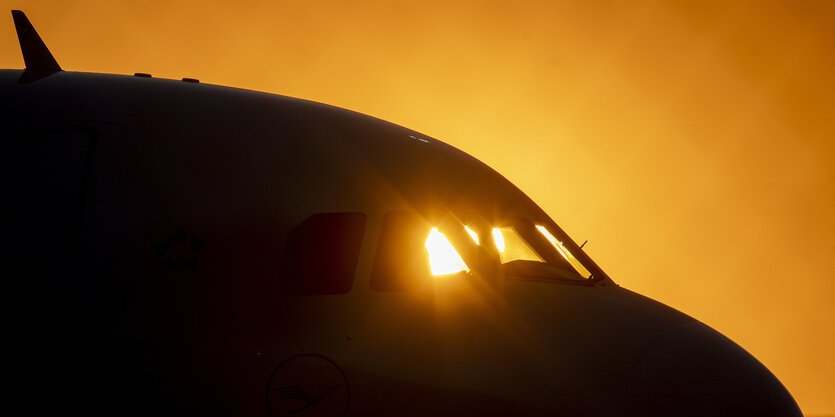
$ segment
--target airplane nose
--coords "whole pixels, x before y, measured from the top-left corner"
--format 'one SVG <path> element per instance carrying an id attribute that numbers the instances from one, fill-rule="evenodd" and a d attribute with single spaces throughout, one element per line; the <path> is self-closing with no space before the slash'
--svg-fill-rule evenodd
<path id="1" fill-rule="evenodd" d="M 680 326 L 657 341 L 635 365 L 629 373 L 629 382 L 626 395 L 626 417 L 671 416 L 795 416 L 802 417 L 799 407 L 785 388 L 770 371 L 746 351 L 721 334 L 699 322 L 695 321 Z"/>

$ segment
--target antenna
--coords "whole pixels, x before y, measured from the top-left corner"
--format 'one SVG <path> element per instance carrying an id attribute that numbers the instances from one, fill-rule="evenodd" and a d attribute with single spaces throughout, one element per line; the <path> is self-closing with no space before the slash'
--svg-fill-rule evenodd
<path id="1" fill-rule="evenodd" d="M 24 13 L 19 10 L 11 10 L 25 64 L 26 71 L 43 71 L 54 72 L 62 70 Z"/>
<path id="2" fill-rule="evenodd" d="M 582 242 L 584 243 L 580 245 L 581 250 L 588 241 L 587 239 L 586 241 Z"/>

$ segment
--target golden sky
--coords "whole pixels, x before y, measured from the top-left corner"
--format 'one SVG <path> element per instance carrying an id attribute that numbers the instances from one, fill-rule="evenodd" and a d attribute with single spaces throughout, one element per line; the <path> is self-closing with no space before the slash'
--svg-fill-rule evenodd
<path id="1" fill-rule="evenodd" d="M 618 284 L 680 309 L 719 330 L 750 351 L 782 380 L 807 415 L 835 414 L 835 162 L 835 2 L 831 1 L 472 1 L 224 1 L 0 0 L 1 10 L 24 9 L 64 70 L 130 74 L 142 71 L 169 78 L 193 77 L 205 82 L 266 91 L 324 102 L 370 114 L 439 138 L 485 161 L 527 192 L 579 242 L 589 239 L 586 249 Z M 10 13 L 0 28 L 0 68 L 23 68 Z"/>

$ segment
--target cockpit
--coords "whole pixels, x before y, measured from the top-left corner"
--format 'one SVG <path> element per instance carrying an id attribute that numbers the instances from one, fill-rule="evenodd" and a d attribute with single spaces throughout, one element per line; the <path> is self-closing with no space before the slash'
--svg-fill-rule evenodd
<path id="1" fill-rule="evenodd" d="M 361 281 L 377 292 L 404 291 L 432 282 L 469 277 L 490 281 L 517 280 L 591 284 L 607 277 L 594 263 L 540 208 L 509 181 L 478 160 L 441 142 L 414 134 L 384 123 L 371 123 L 361 131 L 349 126 L 319 126 L 307 136 L 313 139 L 292 143 L 280 165 L 284 171 L 282 188 L 286 194 L 306 196 L 315 204 L 303 207 L 320 213 L 311 215 L 298 211 L 296 222 L 287 233 L 280 271 L 284 283 L 283 287 L 292 294 L 346 293 L 351 289 L 361 249 L 366 247 Z M 318 162 L 315 167 L 292 158 L 297 153 L 312 154 Z M 332 138 L 327 147 L 320 146 L 314 138 Z M 338 213 L 337 207 L 352 211 Z"/>
<path id="2" fill-rule="evenodd" d="M 311 216 L 289 233 L 281 264 L 282 292 L 303 295 L 346 293 L 350 291 L 362 243 L 372 243 L 376 246 L 371 269 L 370 288 L 384 292 L 409 290 L 437 280 L 461 279 L 470 276 L 475 278 L 563 282 L 570 283 L 589 283 L 596 280 L 595 267 L 575 244 L 562 231 L 546 222 L 520 217 L 496 219 L 480 213 L 446 213 L 442 215 L 413 211 L 391 211 L 384 214 L 376 239 L 365 240 L 366 216 L 362 213 L 321 213 Z"/>
<path id="3" fill-rule="evenodd" d="M 371 287 L 381 290 L 406 289 L 410 284 L 428 279 L 449 279 L 461 274 L 486 276 L 500 274 L 509 279 L 556 280 L 587 281 L 595 277 L 564 243 L 565 237 L 557 238 L 558 231 L 526 218 L 515 218 L 494 220 L 482 215 L 450 215 L 445 218 L 434 218 L 430 215 L 413 212 L 390 212 L 385 215 L 380 233 L 371 279 Z"/>

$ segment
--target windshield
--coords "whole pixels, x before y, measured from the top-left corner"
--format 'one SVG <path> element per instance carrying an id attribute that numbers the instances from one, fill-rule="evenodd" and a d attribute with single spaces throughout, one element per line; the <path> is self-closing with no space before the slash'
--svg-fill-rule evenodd
<path id="1" fill-rule="evenodd" d="M 607 278 L 588 256 L 529 198 L 507 179 L 479 160 L 435 139 L 385 123 L 371 123 L 360 128 L 352 121 L 346 124 L 317 125 L 309 140 L 293 142 L 286 155 L 294 155 L 302 150 L 315 154 L 320 162 L 314 165 L 297 163 L 292 157 L 282 161 L 285 169 L 292 168 L 287 187 L 314 200 L 323 207 L 323 211 L 353 207 L 366 211 L 370 218 L 383 220 L 374 228 L 377 238 L 371 281 L 374 288 L 397 288 L 400 281 L 431 282 L 430 277 L 440 279 L 461 274 L 540 280 L 568 280 L 574 282 L 590 282 Z M 329 138 L 325 147 L 320 138 Z"/>
<path id="2" fill-rule="evenodd" d="M 593 272 L 594 266 L 584 264 L 576 254 L 579 250 L 559 229 L 542 222 L 525 218 L 508 218 L 496 220 L 482 214 L 450 214 L 440 217 L 411 212 L 390 212 L 385 215 L 380 235 L 371 286 L 380 289 L 393 289 L 382 281 L 400 281 L 393 286 L 399 290 L 402 283 L 430 278 L 441 279 L 462 274 L 502 274 L 509 279 L 515 279 L 590 281 L 595 278 Z"/>
<path id="3" fill-rule="evenodd" d="M 527 219 L 514 219 L 495 226 L 463 224 L 459 226 L 454 224 L 446 226 L 453 228 L 462 227 L 471 238 L 471 242 L 460 242 L 465 246 L 475 245 L 497 258 L 498 263 L 504 266 L 505 275 L 513 275 L 543 278 L 584 279 L 592 279 L 592 274 L 547 227 Z M 469 268 L 452 243 L 436 228 L 432 228 L 426 243 L 428 262 L 439 267 L 431 268 L 435 276 L 461 272 L 470 272 Z M 473 248 L 465 248 L 463 252 L 472 252 Z M 447 233 L 456 233 L 453 229 Z"/>

